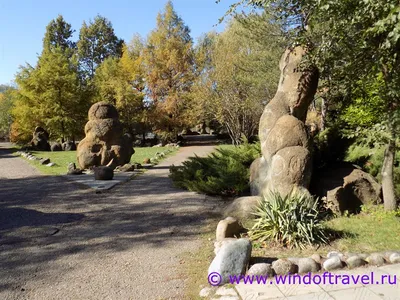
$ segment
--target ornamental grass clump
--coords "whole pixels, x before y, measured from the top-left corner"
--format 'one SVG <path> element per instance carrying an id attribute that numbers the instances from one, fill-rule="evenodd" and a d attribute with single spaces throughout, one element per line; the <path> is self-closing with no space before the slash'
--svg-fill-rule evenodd
<path id="1" fill-rule="evenodd" d="M 249 232 L 249 235 L 252 240 L 257 240 L 261 242 L 268 240 L 272 240 L 277 242 L 283 246 L 291 248 L 295 247 L 299 247 L 303 249 L 308 245 L 327 243 L 328 239 L 325 227 L 321 224 L 322 216 L 318 209 L 318 200 L 303 192 L 295 190 L 283 197 L 279 192 L 271 192 L 263 197 L 255 214 L 257 217 L 253 226 Z"/>

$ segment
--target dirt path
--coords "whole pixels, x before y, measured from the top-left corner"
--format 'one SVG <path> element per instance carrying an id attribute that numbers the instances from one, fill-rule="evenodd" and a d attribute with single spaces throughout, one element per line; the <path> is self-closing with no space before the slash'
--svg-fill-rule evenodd
<path id="1" fill-rule="evenodd" d="M 169 164 L 178 164 L 194 153 L 204 155 L 214 150 L 211 146 L 183 147 L 175 156 L 167 159 L 161 164 L 135 179 L 102 194 L 93 193 L 59 177 L 41 176 L 20 158 L 10 157 L 4 150 L 0 152 L 0 299 L 179 299 L 184 299 L 185 277 L 178 272 L 181 256 L 184 252 L 196 250 L 200 246 L 199 234 L 203 223 L 216 209 L 217 203 L 198 194 L 173 188 L 169 176 Z"/>

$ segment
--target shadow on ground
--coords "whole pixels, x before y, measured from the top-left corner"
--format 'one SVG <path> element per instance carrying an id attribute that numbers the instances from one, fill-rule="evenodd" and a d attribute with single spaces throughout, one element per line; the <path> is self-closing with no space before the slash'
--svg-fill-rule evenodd
<path id="1" fill-rule="evenodd" d="M 51 262 L 70 255 L 98 253 L 112 253 L 144 247 L 151 249 L 162 247 L 199 234 L 203 224 L 212 215 L 216 208 L 215 201 L 206 200 L 205 196 L 173 188 L 170 180 L 166 175 L 146 174 L 102 194 L 95 194 L 93 190 L 83 188 L 61 177 L 49 176 L 32 177 L 23 179 L 0 179 L 0 269 L 0 292 L 9 289 L 19 289 L 19 282 L 41 280 L 46 273 L 40 271 L 46 268 L 60 268 L 60 273 L 69 271 Z"/>

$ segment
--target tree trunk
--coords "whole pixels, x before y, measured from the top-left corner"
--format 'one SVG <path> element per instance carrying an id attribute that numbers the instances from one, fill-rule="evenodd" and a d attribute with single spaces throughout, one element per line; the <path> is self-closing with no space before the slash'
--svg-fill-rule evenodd
<path id="1" fill-rule="evenodd" d="M 321 131 L 325 130 L 325 123 L 326 119 L 327 107 L 326 101 L 322 96 L 321 100 L 322 98 L 321 109 L 321 122 L 320 127 L 321 125 Z"/>
<path id="2" fill-rule="evenodd" d="M 393 178 L 393 170 L 395 154 L 395 144 L 393 140 L 390 140 L 385 151 L 383 164 L 381 172 L 382 176 L 382 186 L 384 206 L 385 210 L 392 211 L 390 210 L 395 210 L 397 206 L 396 201 L 394 185 Z"/>

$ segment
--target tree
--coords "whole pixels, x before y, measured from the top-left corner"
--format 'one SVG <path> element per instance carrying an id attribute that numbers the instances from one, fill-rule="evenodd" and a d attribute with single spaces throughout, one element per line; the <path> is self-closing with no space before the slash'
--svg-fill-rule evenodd
<path id="1" fill-rule="evenodd" d="M 292 24 L 287 28 L 287 32 L 292 32 L 297 42 L 309 45 L 310 49 L 310 59 L 316 63 L 319 67 L 322 77 L 328 85 L 328 94 L 333 87 L 341 91 L 343 102 L 351 99 L 360 82 L 376 80 L 381 76 L 383 81 L 378 90 L 378 97 L 383 100 L 384 113 L 380 116 L 381 122 L 374 127 L 379 129 L 376 142 L 386 144 L 386 149 L 382 171 L 382 183 L 384 203 L 387 210 L 396 209 L 396 201 L 393 182 L 393 166 L 400 121 L 399 111 L 400 91 L 400 60 L 398 55 L 400 48 L 400 7 L 397 0 L 366 0 L 362 1 L 354 0 L 345 1 L 325 0 L 305 0 L 301 1 L 287 0 L 278 1 L 268 0 L 244 0 L 244 2 L 263 7 L 273 11 L 277 19 L 282 20 L 283 24 Z"/>
<path id="2" fill-rule="evenodd" d="M 225 32 L 219 35 L 210 35 L 205 37 L 200 45 L 199 56 L 208 58 L 200 60 L 199 66 L 204 66 L 196 83 L 193 94 L 195 101 L 200 104 L 207 114 L 225 126 L 234 144 L 240 144 L 243 136 L 248 139 L 256 134 L 259 120 L 265 104 L 274 95 L 279 76 L 278 63 L 283 48 L 279 40 L 280 34 L 279 27 L 267 22 L 268 26 L 264 27 L 260 39 L 253 38 L 255 33 L 251 28 L 254 24 L 263 22 L 270 18 L 266 14 L 262 15 L 254 14 L 248 17 L 238 16 L 231 22 Z M 203 109 L 196 109 L 200 112 L 204 113 Z M 205 65 L 202 61 L 206 61 Z"/>
<path id="3" fill-rule="evenodd" d="M 122 54 L 122 50 L 123 40 L 119 39 L 115 34 L 111 22 L 104 17 L 97 15 L 92 23 L 92 21 L 87 24 L 84 21 L 80 30 L 79 39 L 77 43 L 78 52 L 80 64 L 81 67 L 86 79 L 93 79 L 97 67 L 109 56 L 116 57 L 120 57 Z"/>
<path id="4" fill-rule="evenodd" d="M 15 121 L 14 130 L 15 139 L 26 140 L 36 126 L 44 126 L 50 133 L 52 138 L 73 139 L 77 136 L 81 135 L 87 109 L 87 105 L 83 101 L 79 91 L 78 62 L 75 56 L 71 58 L 60 47 L 56 47 L 51 51 L 45 50 L 40 57 L 36 68 L 29 66 L 23 67 L 17 75 L 16 79 L 19 89 L 16 104 L 13 110 L 13 114 Z"/>
<path id="5" fill-rule="evenodd" d="M 114 104 L 119 112 L 121 121 L 126 131 L 132 134 L 143 134 L 146 128 L 145 119 L 147 108 L 144 99 L 144 94 L 145 86 L 143 78 L 143 69 L 141 61 L 141 52 L 144 46 L 138 37 L 131 42 L 130 46 L 123 46 L 123 54 L 121 58 L 109 57 L 100 65 L 96 72 L 94 80 L 98 93 L 96 97 L 99 100 L 105 100 Z"/>
<path id="6" fill-rule="evenodd" d="M 189 29 L 184 23 L 174 10 L 170 0 L 166 5 L 163 13 L 158 14 L 157 19 L 157 27 L 149 34 L 146 47 L 143 54 L 143 60 L 146 68 L 145 75 L 147 87 L 147 95 L 152 103 L 153 111 L 154 129 L 166 140 L 176 138 L 178 131 L 186 127 L 191 123 L 188 117 L 188 110 L 189 94 L 194 78 L 194 57 Z"/>
<path id="7" fill-rule="evenodd" d="M 70 40 L 74 32 L 72 29 L 71 24 L 67 23 L 64 19 L 62 15 L 59 15 L 56 19 L 52 20 L 47 26 L 45 36 L 43 39 L 43 49 L 49 49 L 58 47 L 62 49 L 63 51 L 67 51 L 75 49 L 75 43 Z M 71 55 L 73 54 L 73 51 L 70 51 Z"/>
<path id="8" fill-rule="evenodd" d="M 11 112 L 12 109 L 14 104 L 15 92 L 15 88 L 11 86 L 1 85 L 0 88 L 0 138 L 8 138 L 10 133 L 10 127 L 12 123 L 12 119 Z"/>

